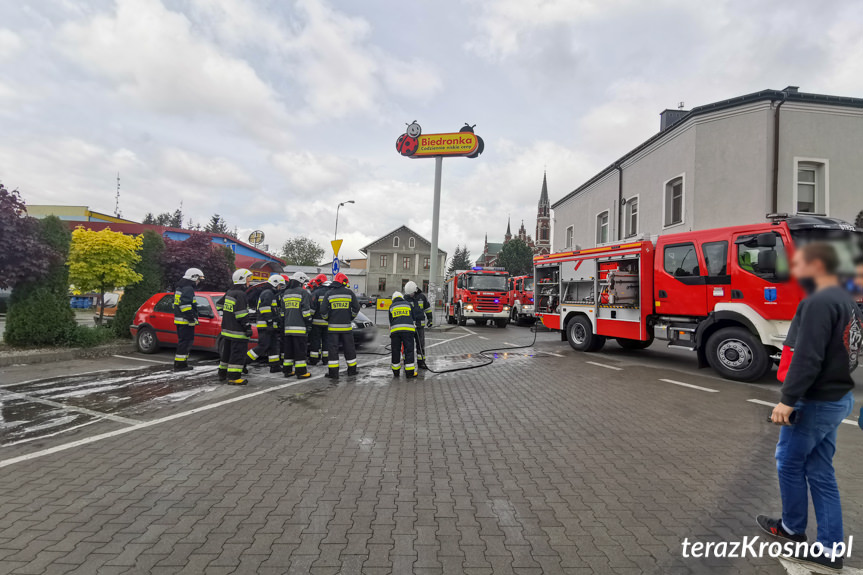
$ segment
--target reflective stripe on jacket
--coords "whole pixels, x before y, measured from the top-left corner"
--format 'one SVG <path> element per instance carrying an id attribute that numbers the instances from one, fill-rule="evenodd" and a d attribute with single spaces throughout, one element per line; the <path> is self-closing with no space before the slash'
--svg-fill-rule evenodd
<path id="1" fill-rule="evenodd" d="M 247 339 L 246 330 L 250 323 L 248 305 L 248 301 L 243 287 L 235 285 L 232 289 L 227 292 L 225 296 L 221 307 L 223 313 L 221 335 L 233 339 Z"/>
<path id="2" fill-rule="evenodd" d="M 415 318 L 417 314 L 413 305 L 409 302 L 402 298 L 397 298 L 392 301 L 389 310 L 389 315 L 390 333 L 407 332 L 415 332 Z"/>
<path id="3" fill-rule="evenodd" d="M 177 325 L 197 325 L 197 304 L 195 300 L 195 294 L 194 283 L 190 280 L 183 278 L 178 283 L 174 296 L 173 308 L 174 314 L 174 323 Z"/>
<path id="4" fill-rule="evenodd" d="M 277 315 L 278 303 L 275 292 L 271 288 L 267 287 L 261 293 L 259 297 L 256 311 L 257 317 L 256 324 L 258 328 L 263 328 L 272 327 Z"/>
<path id="5" fill-rule="evenodd" d="M 289 288 L 283 293 L 281 300 L 285 311 L 284 324 L 284 333 L 290 335 L 306 335 L 306 322 L 313 316 L 311 296 L 309 292 L 301 287 L 295 287 Z"/>
<path id="6" fill-rule="evenodd" d="M 342 285 L 337 285 L 336 287 L 332 287 L 325 297 L 321 307 L 321 317 L 328 322 L 328 330 L 331 332 L 346 332 L 352 330 L 352 325 L 353 320 L 359 312 L 360 308 L 359 302 L 352 290 Z"/>

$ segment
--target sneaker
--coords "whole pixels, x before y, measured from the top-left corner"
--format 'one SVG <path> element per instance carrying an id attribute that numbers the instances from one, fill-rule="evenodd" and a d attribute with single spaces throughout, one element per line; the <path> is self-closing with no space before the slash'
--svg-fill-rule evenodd
<path id="1" fill-rule="evenodd" d="M 806 534 L 790 534 L 783 527 L 781 518 L 775 519 L 769 517 L 765 515 L 757 515 L 756 521 L 761 529 L 766 533 L 772 536 L 794 542 L 806 542 L 807 538 Z"/>
<path id="2" fill-rule="evenodd" d="M 843 568 L 843 557 L 826 557 L 822 555 L 815 557 L 807 554 L 805 556 L 801 553 L 782 557 L 788 560 L 798 563 L 816 573 L 840 573 Z"/>

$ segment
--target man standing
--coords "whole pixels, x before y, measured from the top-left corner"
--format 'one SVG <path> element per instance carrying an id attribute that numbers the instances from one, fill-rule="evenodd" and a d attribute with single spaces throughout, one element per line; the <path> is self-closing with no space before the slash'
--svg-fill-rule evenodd
<path id="1" fill-rule="evenodd" d="M 221 308 L 223 313 L 221 334 L 222 344 L 219 368 L 218 372 L 220 380 L 227 380 L 230 385 L 247 385 L 247 380 L 242 375 L 249 340 L 252 334 L 249 315 L 248 302 L 245 290 L 251 281 L 252 274 L 248 269 L 240 268 L 234 272 L 232 278 L 234 285 L 225 295 Z"/>
<path id="2" fill-rule="evenodd" d="M 329 352 L 327 360 L 328 370 L 326 377 L 339 378 L 339 349 L 340 343 L 343 349 L 348 369 L 347 375 L 357 375 L 357 357 L 352 330 L 352 324 L 361 307 L 356 296 L 349 287 L 350 282 L 348 277 L 342 272 L 335 276 L 332 284 L 324 299 L 321 309 L 321 317 L 327 321 Z"/>
<path id="3" fill-rule="evenodd" d="M 408 302 L 401 292 L 394 292 L 388 314 L 390 327 L 392 369 L 393 377 L 398 378 L 401 370 L 402 350 L 404 354 L 405 375 L 409 378 L 417 377 L 414 355 L 415 339 L 415 323 L 418 318 L 423 318 L 417 307 Z"/>
<path id="4" fill-rule="evenodd" d="M 280 274 L 273 274 L 269 278 L 258 299 L 256 310 L 256 325 L 258 329 L 258 344 L 254 349 L 247 351 L 247 356 L 252 363 L 261 357 L 266 357 L 271 373 L 277 373 L 281 371 L 281 366 L 279 365 L 280 353 L 276 328 L 278 321 L 279 308 L 278 295 L 284 287 L 286 282 Z"/>
<path id="5" fill-rule="evenodd" d="M 319 274 L 312 281 L 311 294 L 313 316 L 309 339 L 310 346 L 309 359 L 309 365 L 315 365 L 322 360 L 325 364 L 328 360 L 327 321 L 321 315 L 321 311 L 324 299 L 330 288 L 323 285 L 327 280 L 326 274 Z"/>
<path id="6" fill-rule="evenodd" d="M 296 374 L 298 379 L 303 379 L 311 376 L 307 369 L 306 357 L 307 351 L 307 330 L 312 321 L 311 294 L 302 286 L 309 281 L 307 275 L 298 270 L 290 279 L 282 297 L 282 302 L 284 310 L 283 363 L 283 373 L 286 378 Z"/>
<path id="7" fill-rule="evenodd" d="M 194 341 L 195 327 L 198 323 L 197 303 L 195 299 L 195 289 L 204 277 L 203 272 L 197 268 L 189 268 L 178 283 L 175 291 L 173 307 L 174 315 L 174 322 L 178 338 L 178 342 L 175 354 L 174 371 L 185 371 L 193 369 L 188 364 L 189 353 Z"/>
<path id="8" fill-rule="evenodd" d="M 811 491 L 817 522 L 817 541 L 826 552 L 816 557 L 809 553 L 795 553 L 790 559 L 824 569 L 840 571 L 843 565 L 843 558 L 831 556 L 833 545 L 844 540 L 841 503 L 832 462 L 836 447 L 837 427 L 850 413 L 854 405 L 852 371 L 857 367 L 863 333 L 859 311 L 847 291 L 840 286 L 836 273 L 839 261 L 833 246 L 823 243 L 811 243 L 798 250 L 793 257 L 792 272 L 808 296 L 799 304 L 785 343 L 793 355 L 781 389 L 781 401 L 773 410 L 771 421 L 782 425 L 775 455 L 783 508 L 781 519 L 760 515 L 756 519 L 762 529 L 773 536 L 795 542 L 807 542 L 808 495 Z"/>
<path id="9" fill-rule="evenodd" d="M 420 369 L 428 369 L 425 352 L 426 347 L 425 338 L 425 328 L 432 325 L 433 314 L 431 304 L 415 282 L 410 281 L 405 284 L 404 291 L 405 300 L 412 304 L 419 312 L 416 316 L 416 333 L 415 331 L 417 364 Z"/>

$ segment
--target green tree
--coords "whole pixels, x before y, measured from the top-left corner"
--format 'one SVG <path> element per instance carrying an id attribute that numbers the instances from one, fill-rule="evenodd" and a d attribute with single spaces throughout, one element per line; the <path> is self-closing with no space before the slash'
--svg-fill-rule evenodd
<path id="1" fill-rule="evenodd" d="M 863 210 L 861 210 L 858 214 L 855 220 L 855 226 L 858 228 L 863 228 Z"/>
<path id="2" fill-rule="evenodd" d="M 533 253 L 531 249 L 523 240 L 517 238 L 505 243 L 498 256 L 497 261 L 497 265 L 506 269 L 512 277 L 531 273 L 533 269 Z"/>
<path id="3" fill-rule="evenodd" d="M 70 234 L 67 225 L 55 216 L 49 216 L 38 222 L 38 240 L 57 257 L 50 258 L 45 274 L 39 278 L 20 282 L 15 285 L 10 301 L 4 336 L 6 343 L 15 346 L 51 346 L 64 344 L 69 342 L 76 329 L 74 314 L 70 306 L 68 289 L 69 283 L 65 260 L 69 252 Z"/>
<path id="4" fill-rule="evenodd" d="M 320 245 L 310 238 L 299 236 L 288 240 L 282 245 L 281 256 L 289 265 L 302 266 L 315 266 L 321 263 L 325 253 L 325 250 Z"/>
<path id="5" fill-rule="evenodd" d="M 102 305 L 105 293 L 120 286 L 126 286 L 141 281 L 142 276 L 132 268 L 142 257 L 138 254 L 144 239 L 140 236 L 128 236 L 118 232 L 112 232 L 109 227 L 99 231 L 89 230 L 79 226 L 72 234 L 72 241 L 68 261 L 70 281 L 81 291 L 95 291 L 100 294 L 100 308 L 99 323 L 102 322 L 104 309 Z"/>
<path id="6" fill-rule="evenodd" d="M 137 309 L 150 297 L 154 294 L 164 290 L 165 286 L 162 264 L 162 255 L 165 249 L 165 243 L 159 234 L 151 230 L 147 230 L 142 235 L 142 244 L 139 254 L 141 259 L 134 265 L 134 271 L 141 275 L 141 281 L 126 286 L 123 296 L 120 300 L 112 327 L 116 335 L 126 338 L 130 337 L 129 327 L 132 323 Z"/>
<path id="7" fill-rule="evenodd" d="M 447 270 L 447 275 L 450 276 L 454 275 L 455 271 L 469 269 L 474 266 L 471 260 L 471 255 L 466 246 L 464 247 L 457 246 L 455 251 L 450 260 L 449 266 Z"/>

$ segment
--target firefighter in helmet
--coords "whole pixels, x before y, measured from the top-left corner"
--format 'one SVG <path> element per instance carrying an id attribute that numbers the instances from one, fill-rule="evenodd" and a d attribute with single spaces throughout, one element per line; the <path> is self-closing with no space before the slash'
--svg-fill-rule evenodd
<path id="1" fill-rule="evenodd" d="M 271 373 L 277 373 L 281 371 L 279 342 L 277 331 L 279 308 L 278 296 L 287 284 L 280 274 L 273 274 L 268 279 L 259 296 L 256 311 L 256 324 L 258 331 L 258 345 L 253 349 L 247 352 L 248 359 L 253 362 L 261 358 L 266 357 Z"/>
<path id="2" fill-rule="evenodd" d="M 222 345 L 220 352 L 219 380 L 227 380 L 230 385 L 247 385 L 247 380 L 243 378 L 243 371 L 249 340 L 252 334 L 252 329 L 250 321 L 246 288 L 251 282 L 252 274 L 248 269 L 240 268 L 234 272 L 232 279 L 234 285 L 225 295 L 221 305 L 222 314 L 222 327 L 221 331 Z"/>
<path id="3" fill-rule="evenodd" d="M 416 317 L 416 346 L 417 364 L 420 369 L 428 369 L 425 352 L 426 347 L 425 336 L 425 329 L 432 326 L 433 316 L 433 312 L 430 302 L 414 281 L 408 281 L 404 287 L 404 296 L 405 300 L 412 304 L 419 312 Z"/>
<path id="4" fill-rule="evenodd" d="M 418 308 L 406 300 L 402 292 L 394 292 L 388 314 L 390 327 L 391 354 L 393 378 L 399 378 L 401 368 L 402 352 L 404 356 L 405 373 L 408 378 L 413 378 L 417 376 L 415 361 L 415 335 L 416 329 L 415 324 L 422 316 Z"/>
<path id="5" fill-rule="evenodd" d="M 326 274 L 318 274 L 311 282 L 315 286 L 311 288 L 312 308 L 313 314 L 309 340 L 310 345 L 309 360 L 309 365 L 316 365 L 319 361 L 328 362 L 328 340 L 327 320 L 322 317 L 321 310 L 324 299 L 330 288 L 323 285 L 327 280 Z"/>
<path id="6" fill-rule="evenodd" d="M 328 371 L 325 377 L 339 378 L 339 349 L 340 343 L 343 349 L 348 370 L 347 375 L 355 375 L 357 371 L 356 349 L 352 331 L 353 320 L 360 311 L 360 304 L 354 292 L 349 288 L 350 280 L 344 273 L 338 273 L 334 278 L 332 284 L 321 305 L 321 317 L 327 321 L 329 353 L 327 361 Z"/>
<path id="7" fill-rule="evenodd" d="M 189 353 L 194 340 L 195 327 L 198 323 L 198 316 L 197 303 L 195 299 L 195 289 L 204 278 L 203 272 L 197 268 L 189 268 L 178 282 L 175 290 L 173 307 L 174 315 L 174 322 L 178 338 L 178 342 L 175 354 L 174 371 L 185 371 L 193 369 L 188 364 Z"/>
<path id="8" fill-rule="evenodd" d="M 298 271 L 290 279 L 282 296 L 282 303 L 285 311 L 284 322 L 283 347 L 283 373 L 286 378 L 296 375 L 299 380 L 312 376 L 308 371 L 306 359 L 308 338 L 306 332 L 312 321 L 311 294 L 302 287 L 310 280 L 305 273 Z"/>

